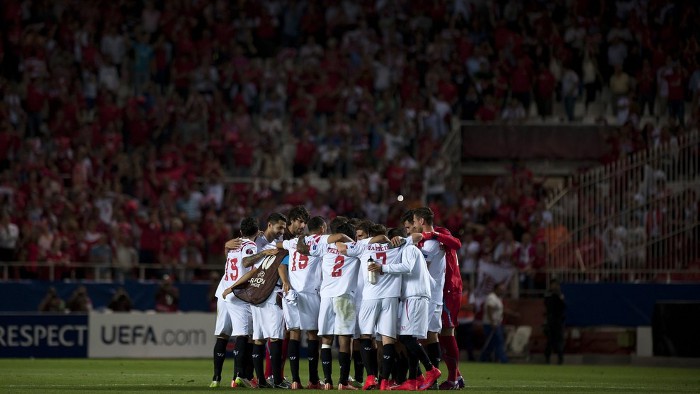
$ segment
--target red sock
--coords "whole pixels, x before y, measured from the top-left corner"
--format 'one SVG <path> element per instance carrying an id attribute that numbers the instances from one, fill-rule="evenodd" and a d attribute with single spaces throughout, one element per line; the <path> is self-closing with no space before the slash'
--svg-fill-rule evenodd
<path id="1" fill-rule="evenodd" d="M 269 346 L 266 346 L 269 344 L 269 340 L 266 344 L 265 374 L 265 379 L 268 379 L 272 374 L 272 368 L 270 354 L 269 350 Z"/>
<path id="2" fill-rule="evenodd" d="M 442 348 L 443 353 L 442 358 L 446 365 L 448 369 L 448 380 L 452 382 L 456 381 L 459 373 L 458 371 L 459 351 L 456 340 L 455 336 L 439 336 L 439 341 Z"/>

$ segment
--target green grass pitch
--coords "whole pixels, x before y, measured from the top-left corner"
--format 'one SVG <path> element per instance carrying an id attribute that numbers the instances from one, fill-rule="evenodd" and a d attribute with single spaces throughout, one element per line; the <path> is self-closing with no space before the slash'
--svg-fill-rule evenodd
<path id="1" fill-rule="evenodd" d="M 139 360 L 35 359 L 0 359 L 0 393 L 43 392 L 100 392 L 104 391 L 123 392 L 203 392 L 246 391 L 246 389 L 230 389 L 230 379 L 225 377 L 219 389 L 208 389 L 212 372 L 212 362 L 208 360 Z M 474 363 L 462 363 L 460 368 L 467 380 L 469 392 L 479 393 L 514 392 L 554 393 L 575 392 L 583 393 L 622 392 L 636 393 L 645 392 L 700 392 L 700 369 L 660 368 L 625 366 L 536 365 L 524 364 L 503 365 Z M 224 366 L 227 377 L 234 364 L 229 357 Z M 302 378 L 305 385 L 306 372 L 302 361 Z M 334 361 L 335 373 L 337 377 L 337 362 Z"/>

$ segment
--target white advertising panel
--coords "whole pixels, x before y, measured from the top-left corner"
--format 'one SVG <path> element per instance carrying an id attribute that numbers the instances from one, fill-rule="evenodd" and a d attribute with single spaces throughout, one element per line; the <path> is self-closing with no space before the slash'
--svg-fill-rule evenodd
<path id="1" fill-rule="evenodd" d="M 89 335 L 88 358 L 194 358 L 211 357 L 214 341 L 213 329 L 216 316 L 212 313 L 201 313 L 161 314 L 133 312 L 127 313 L 89 314 Z"/>

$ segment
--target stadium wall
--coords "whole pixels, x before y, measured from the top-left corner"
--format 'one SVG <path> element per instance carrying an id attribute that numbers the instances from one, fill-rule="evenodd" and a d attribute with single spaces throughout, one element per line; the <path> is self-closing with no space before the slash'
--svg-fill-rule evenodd
<path id="1" fill-rule="evenodd" d="M 57 293 L 64 301 L 68 300 L 75 289 L 80 286 L 85 286 L 92 303 L 93 309 L 105 308 L 111 300 L 115 292 L 119 287 L 123 287 L 130 296 L 135 310 L 155 310 L 155 296 L 159 286 L 159 282 L 148 282 L 128 281 L 122 284 L 116 283 L 95 283 L 83 282 L 77 283 L 30 281 L 22 281 L 20 282 L 8 282 L 0 284 L 0 312 L 21 312 L 36 311 L 48 288 L 52 286 L 56 289 Z M 208 299 L 209 283 L 178 283 L 176 286 L 180 291 L 179 308 L 183 312 L 200 311 L 209 311 L 211 301 Z"/>
<path id="2" fill-rule="evenodd" d="M 619 326 L 626 327 L 651 326 L 655 303 L 662 301 L 700 301 L 700 284 L 635 284 L 607 283 L 563 283 L 562 289 L 567 301 L 567 326 Z M 61 298 L 67 300 L 75 289 L 82 284 L 86 287 L 92 302 L 93 309 L 98 310 L 107 307 L 117 287 L 124 287 L 131 297 L 134 310 L 153 310 L 155 306 L 155 295 L 158 289 L 159 283 L 127 282 L 123 284 L 101 283 L 77 283 L 25 281 L 21 282 L 7 282 L 0 285 L 0 312 L 28 312 L 35 311 L 50 286 L 54 287 Z M 176 284 L 180 291 L 180 310 L 184 312 L 209 312 L 210 304 L 208 297 L 209 283 Z"/>
<path id="3" fill-rule="evenodd" d="M 0 314 L 0 357 L 6 358 L 25 357 L 48 358 L 210 358 L 215 338 L 212 334 L 214 322 L 216 317 L 214 313 L 187 313 L 165 314 L 131 312 L 129 313 L 98 313 L 65 315 L 57 314 Z"/>
<path id="4" fill-rule="evenodd" d="M 571 283 L 565 284 L 561 287 L 567 303 L 566 322 L 567 326 L 585 327 L 596 326 L 615 326 L 628 327 L 651 326 L 655 306 L 658 302 L 673 301 L 700 301 L 700 284 L 629 284 L 613 283 L 607 284 Z"/>

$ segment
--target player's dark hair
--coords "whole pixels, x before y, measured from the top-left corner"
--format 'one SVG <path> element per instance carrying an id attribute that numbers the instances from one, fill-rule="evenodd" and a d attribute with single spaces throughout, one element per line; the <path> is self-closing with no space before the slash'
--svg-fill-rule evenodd
<path id="1" fill-rule="evenodd" d="M 403 224 L 406 222 L 413 223 L 414 214 L 414 210 L 407 210 L 401 217 L 401 224 Z"/>
<path id="2" fill-rule="evenodd" d="M 321 229 L 324 224 L 325 224 L 325 220 L 320 216 L 314 216 L 308 220 L 307 225 L 309 232 L 314 233 Z"/>
<path id="3" fill-rule="evenodd" d="M 357 231 L 358 230 L 362 230 L 365 234 L 369 235 L 371 231 L 371 228 L 373 224 L 370 220 L 363 220 L 357 225 L 355 225 Z"/>
<path id="4" fill-rule="evenodd" d="M 299 205 L 290 209 L 287 219 L 288 219 L 288 224 L 298 219 L 302 220 L 307 224 L 310 219 L 310 214 L 304 206 Z"/>
<path id="5" fill-rule="evenodd" d="M 259 232 L 259 228 L 258 223 L 256 219 L 252 217 L 246 217 L 241 221 L 240 226 L 242 236 L 246 237 L 250 237 L 255 236 Z"/>
<path id="6" fill-rule="evenodd" d="M 348 218 L 343 216 L 336 216 L 335 218 L 331 220 L 329 227 L 330 227 L 330 232 L 333 233 L 338 233 L 338 226 L 344 223 L 348 223 Z"/>
<path id="7" fill-rule="evenodd" d="M 346 235 L 355 241 L 356 237 L 356 231 L 354 226 L 348 222 L 347 221 L 345 222 L 340 224 L 337 229 L 337 233 L 341 233 Z"/>
<path id="8" fill-rule="evenodd" d="M 384 225 L 380 224 L 373 224 L 370 228 L 370 230 L 368 234 L 372 237 L 374 237 L 380 235 L 386 235 L 387 231 L 386 227 Z"/>
<path id="9" fill-rule="evenodd" d="M 433 211 L 430 208 L 426 207 L 422 207 L 414 210 L 413 211 L 414 216 L 421 218 L 425 220 L 426 224 L 431 225 L 433 225 L 433 221 L 434 217 Z"/>
<path id="10" fill-rule="evenodd" d="M 400 237 L 405 238 L 406 236 L 406 232 L 404 227 L 398 227 L 389 229 L 387 236 L 390 240 L 396 237 Z"/>
<path id="11" fill-rule="evenodd" d="M 270 224 L 270 223 L 275 224 L 281 221 L 285 223 L 286 224 L 287 223 L 287 219 L 283 214 L 275 212 L 275 213 L 270 214 L 267 219 L 267 223 Z"/>
<path id="12" fill-rule="evenodd" d="M 356 227 L 356 230 L 362 222 L 366 220 L 365 219 L 357 218 L 351 218 L 347 221 L 349 221 L 349 223 Z"/>

